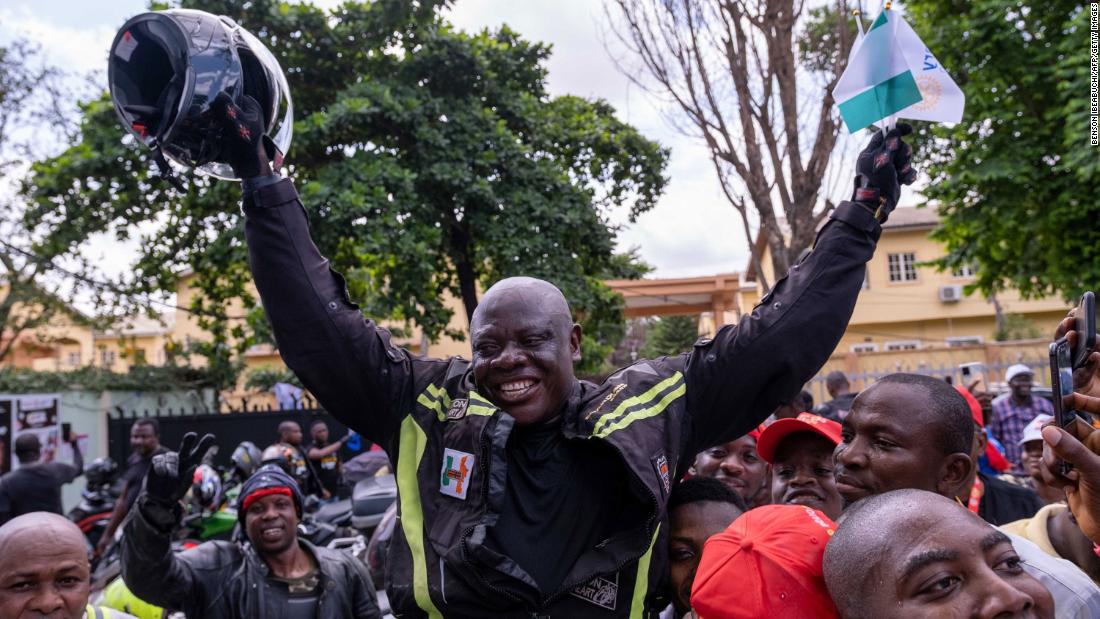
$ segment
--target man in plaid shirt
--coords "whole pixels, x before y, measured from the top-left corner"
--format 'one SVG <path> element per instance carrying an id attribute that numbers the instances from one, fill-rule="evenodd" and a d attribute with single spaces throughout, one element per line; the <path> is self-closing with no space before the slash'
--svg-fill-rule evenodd
<path id="1" fill-rule="evenodd" d="M 1033 372 L 1028 366 L 1021 364 L 1014 364 L 1007 369 L 1005 379 L 1011 389 L 1011 395 L 994 401 L 990 426 L 991 433 L 1004 447 L 1006 457 L 1012 465 L 1012 474 L 1025 475 L 1021 462 L 1022 447 L 1020 443 L 1026 426 L 1037 416 L 1041 414 L 1053 415 L 1053 405 L 1047 400 L 1041 397 L 1036 397 L 1031 394 Z"/>

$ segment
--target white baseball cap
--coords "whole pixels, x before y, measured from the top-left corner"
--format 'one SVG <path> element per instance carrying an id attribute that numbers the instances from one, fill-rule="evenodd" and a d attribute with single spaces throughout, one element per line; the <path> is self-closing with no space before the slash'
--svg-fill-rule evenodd
<path id="1" fill-rule="evenodd" d="M 1022 439 L 1017 444 L 1023 445 L 1029 442 L 1037 440 L 1042 440 L 1041 428 L 1053 419 L 1052 415 L 1045 414 L 1040 414 L 1025 426 Z"/>
<path id="2" fill-rule="evenodd" d="M 1018 375 L 1023 374 L 1033 375 L 1034 373 L 1027 365 L 1021 364 L 1013 364 L 1007 368 L 1005 375 L 1005 382 L 1009 382 Z"/>

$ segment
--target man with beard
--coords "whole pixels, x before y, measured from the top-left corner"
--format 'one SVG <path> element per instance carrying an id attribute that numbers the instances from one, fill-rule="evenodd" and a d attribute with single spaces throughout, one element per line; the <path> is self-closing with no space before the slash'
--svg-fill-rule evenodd
<path id="1" fill-rule="evenodd" d="M 182 514 L 180 501 L 191 484 L 191 474 L 214 439 L 210 434 L 197 441 L 194 432 L 185 435 L 179 451 L 156 456 L 134 515 L 126 523 L 122 540 L 122 575 L 127 586 L 138 598 L 165 608 L 183 611 L 189 619 L 257 617 L 279 617 L 287 619 L 381 618 L 373 587 L 364 565 L 348 553 L 316 547 L 296 535 L 302 509 L 302 496 L 295 480 L 277 466 L 265 465 L 244 482 L 240 490 L 238 516 L 247 544 L 234 541 L 210 541 L 178 554 L 170 548 Z"/>
<path id="2" fill-rule="evenodd" d="M 932 377 L 912 374 L 892 374 L 884 377 L 857 397 L 849 414 L 843 421 L 841 441 L 835 452 L 835 473 L 838 491 L 848 503 L 894 490 L 913 489 L 931 492 L 954 501 L 968 489 L 975 465 L 970 456 L 973 445 L 974 424 L 966 400 L 948 384 Z M 1009 535 L 1015 550 L 1024 559 L 1024 569 L 1045 585 L 1054 598 L 1058 618 L 1082 618 L 1100 617 L 1100 589 L 1072 563 L 1051 557 L 1026 539 Z"/>

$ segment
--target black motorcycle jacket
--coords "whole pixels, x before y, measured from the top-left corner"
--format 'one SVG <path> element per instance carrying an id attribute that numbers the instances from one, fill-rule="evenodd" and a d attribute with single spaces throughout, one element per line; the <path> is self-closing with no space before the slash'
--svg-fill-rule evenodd
<path id="1" fill-rule="evenodd" d="M 250 545 L 226 541 L 210 541 L 177 554 L 171 547 L 171 530 L 164 530 L 146 515 L 142 499 L 138 503 L 125 524 L 121 544 L 121 572 L 127 587 L 141 600 L 169 609 L 182 611 L 189 619 L 273 619 L 284 616 L 279 601 L 285 598 L 272 594 L 268 567 Z M 349 553 L 317 547 L 300 538 L 298 542 L 317 562 L 320 573 L 319 594 L 314 615 L 315 619 L 382 619 L 374 586 L 364 565 Z"/>
<path id="2" fill-rule="evenodd" d="M 849 319 L 881 229 L 869 210 L 855 203 L 841 203 L 817 237 L 815 248 L 739 324 L 723 327 L 713 339 L 700 340 L 690 353 L 639 362 L 619 371 L 598 385 L 578 380 L 562 414 L 561 432 L 567 440 L 598 442 L 615 451 L 625 464 L 626 485 L 640 512 L 617 527 L 615 533 L 580 556 L 557 591 L 543 593 L 514 561 L 485 544 L 508 483 L 506 444 L 515 420 L 479 394 L 466 359 L 435 360 L 418 358 L 391 343 L 389 332 L 366 319 L 348 297 L 342 277 L 333 271 L 310 239 L 305 210 L 290 180 L 283 180 L 246 193 L 244 209 L 252 272 L 284 360 L 331 414 L 386 449 L 397 477 L 399 518 L 387 559 L 387 590 L 391 606 L 400 617 L 652 617 L 667 604 L 667 499 L 671 487 L 701 449 L 736 438 L 755 427 L 820 369 L 840 340 Z"/>

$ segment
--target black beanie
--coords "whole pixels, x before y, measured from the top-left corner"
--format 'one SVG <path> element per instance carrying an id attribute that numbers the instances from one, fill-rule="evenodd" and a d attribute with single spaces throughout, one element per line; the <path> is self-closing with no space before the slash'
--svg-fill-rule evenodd
<path id="1" fill-rule="evenodd" d="M 276 465 L 265 465 L 260 468 L 244 482 L 238 497 L 238 519 L 243 531 L 246 511 L 244 507 L 247 497 L 254 492 L 270 488 L 277 488 L 284 487 L 289 488 L 299 519 L 302 515 L 303 498 L 298 485 L 292 477 Z"/>

